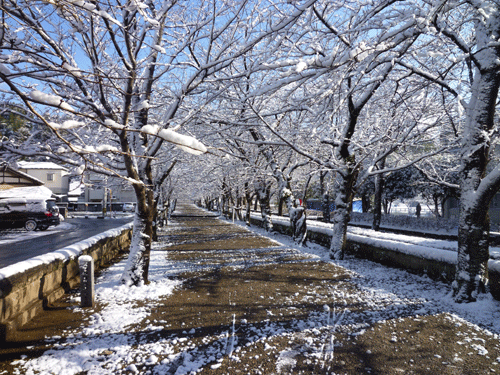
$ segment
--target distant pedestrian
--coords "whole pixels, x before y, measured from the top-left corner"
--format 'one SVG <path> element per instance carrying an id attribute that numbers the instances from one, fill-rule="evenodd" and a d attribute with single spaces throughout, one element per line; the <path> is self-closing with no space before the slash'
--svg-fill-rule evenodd
<path id="1" fill-rule="evenodd" d="M 416 214 L 417 218 L 419 218 L 421 213 L 421 207 L 420 203 L 417 203 L 416 208 Z"/>

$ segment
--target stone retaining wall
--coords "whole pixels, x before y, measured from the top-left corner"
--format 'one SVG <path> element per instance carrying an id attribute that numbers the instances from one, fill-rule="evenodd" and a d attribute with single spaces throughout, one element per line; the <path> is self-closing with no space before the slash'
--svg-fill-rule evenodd
<path id="1" fill-rule="evenodd" d="M 27 260 L 11 266 L 0 269 L 0 345 L 14 337 L 17 328 L 25 324 L 51 303 L 60 298 L 69 290 L 78 286 L 79 279 L 78 256 L 83 255 L 90 255 L 94 260 L 96 269 L 104 267 L 120 254 L 128 251 L 130 244 L 132 228 L 130 224 L 119 228 L 110 230 L 60 250 Z"/>
<path id="2" fill-rule="evenodd" d="M 453 282 L 455 275 L 456 261 L 431 259 L 424 257 L 397 251 L 373 244 L 361 243 L 351 239 L 347 239 L 347 253 L 351 254 L 358 257 L 371 260 L 385 265 L 404 269 L 417 274 L 425 274 L 435 280 L 439 280 L 450 283 Z M 490 292 L 495 299 L 500 300 L 500 260 L 495 260 L 491 259 L 489 262 L 489 278 Z M 307 240 L 325 246 L 330 246 L 331 236 L 325 232 L 317 231 L 313 228 L 308 228 Z M 273 222 L 274 231 L 284 234 L 291 235 L 290 226 L 281 222 Z M 262 218 L 254 216 L 251 219 L 251 223 L 258 226 L 262 226 Z"/>

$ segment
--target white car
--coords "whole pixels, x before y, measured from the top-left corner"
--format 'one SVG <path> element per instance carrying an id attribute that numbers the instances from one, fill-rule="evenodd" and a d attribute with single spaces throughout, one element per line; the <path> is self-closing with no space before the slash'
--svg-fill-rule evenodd
<path id="1" fill-rule="evenodd" d="M 123 211 L 126 212 L 134 212 L 135 210 L 135 205 L 132 203 L 124 203 L 123 206 Z"/>

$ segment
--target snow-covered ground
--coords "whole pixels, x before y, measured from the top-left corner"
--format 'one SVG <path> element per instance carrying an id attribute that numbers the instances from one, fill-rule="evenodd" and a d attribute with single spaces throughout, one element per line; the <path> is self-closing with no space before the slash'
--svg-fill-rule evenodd
<path id="1" fill-rule="evenodd" d="M 418 276 L 399 269 L 389 268 L 373 262 L 357 258 L 350 258 L 340 261 L 334 261 L 330 259 L 328 249 L 317 244 L 308 244 L 308 247 L 301 247 L 295 244 L 286 236 L 279 234 L 273 234 L 272 238 L 289 247 L 293 247 L 299 251 L 313 255 L 326 262 L 334 263 L 353 271 L 363 280 L 363 287 L 376 293 L 397 298 L 420 299 L 425 305 L 420 314 L 424 315 L 447 311 L 458 315 L 482 327 L 489 329 L 496 334 L 500 334 L 500 301 L 496 301 L 491 297 L 485 297 L 479 302 L 468 304 L 458 304 L 453 301 L 450 285 L 432 280 L 426 276 Z M 251 230 L 263 236 L 269 236 L 264 229 L 252 227 Z M 382 235 L 397 242 L 402 236 L 386 233 Z M 355 229 L 357 233 L 371 230 Z M 442 243 L 449 244 L 449 240 Z"/>
<path id="2" fill-rule="evenodd" d="M 451 263 L 456 263 L 457 241 L 443 240 L 425 237 L 425 232 L 420 236 L 415 236 L 377 231 L 370 229 L 349 226 L 347 234 L 348 238 L 360 243 L 364 243 L 410 254 L 425 258 L 443 261 Z M 325 223 L 315 220 L 307 220 L 308 230 L 326 234 L 331 236 L 333 232 L 333 224 Z M 289 218 L 272 215 L 272 219 L 273 223 L 278 223 L 282 225 L 290 226 Z M 490 247 L 490 259 L 500 259 L 500 247 Z M 436 234 L 446 234 L 453 235 L 453 231 L 442 229 L 441 230 L 432 232 Z M 413 231 L 415 228 L 407 228 L 400 226 L 390 228 L 398 230 L 408 229 Z M 254 213 L 251 217 L 261 221 L 261 215 Z M 500 265 L 498 269 L 500 273 Z"/>
<path id="3" fill-rule="evenodd" d="M 121 284 L 120 279 L 126 263 L 126 259 L 109 268 L 96 282 L 96 301 L 106 304 L 105 308 L 99 312 L 92 315 L 89 322 L 84 324 L 79 332 L 68 332 L 65 342 L 46 352 L 39 358 L 27 361 L 22 359 L 12 363 L 20 367 L 14 372 L 19 375 L 38 374 L 54 374 L 61 375 L 78 374 L 85 370 L 91 374 L 114 374 L 114 366 L 127 362 L 140 356 L 144 356 L 145 362 L 155 364 L 155 360 L 158 349 L 165 353 L 165 344 L 161 342 L 147 346 L 136 346 L 134 332 L 129 328 L 145 319 L 159 298 L 170 294 L 179 282 L 165 277 L 165 257 L 163 252 L 152 251 L 150 263 L 150 285 L 137 287 L 128 287 Z M 107 368 L 102 368 L 102 353 L 104 349 L 114 349 L 114 354 L 104 363 Z M 163 328 L 152 325 L 147 327 L 147 331 Z M 47 342 L 56 341 L 61 337 L 47 338 Z M 127 369 L 134 372 L 135 367 L 132 363 Z M 79 297 L 75 297 L 75 307 L 79 302 Z M 76 307 L 75 312 L 80 310 Z"/>
<path id="4" fill-rule="evenodd" d="M 136 363 L 149 364 L 147 374 L 166 374 L 173 362 L 181 363 L 174 374 L 191 374 L 206 366 L 216 369 L 219 364 L 213 364 L 218 357 L 222 361 L 226 354 L 217 353 L 193 355 L 196 350 L 194 329 L 181 335 L 150 341 L 138 342 L 134 326 L 147 318 L 150 310 L 155 308 L 158 299 L 169 295 L 181 284 L 173 278 L 179 270 L 165 256 L 164 251 L 152 251 L 149 277 L 152 282 L 146 286 L 126 288 L 118 284 L 125 262 L 112 266 L 97 280 L 96 287 L 97 299 L 108 307 L 94 314 L 78 331 L 67 331 L 67 339 L 36 359 L 23 359 L 13 362 L 17 367 L 15 374 L 77 374 L 84 371 L 88 374 L 115 374 L 124 369 L 129 373 L 139 373 Z M 368 303 L 372 306 L 369 317 L 371 323 L 380 322 L 397 317 L 410 306 L 414 314 L 427 315 L 449 312 L 460 325 L 465 321 L 476 326 L 477 330 L 484 330 L 497 340 L 500 333 L 500 302 L 487 297 L 473 304 L 455 304 L 449 293 L 448 285 L 402 271 L 381 266 L 375 263 L 358 259 L 347 259 L 336 263 L 355 275 Z M 329 262 L 328 250 L 321 246 L 312 244 L 306 248 L 298 247 L 286 236 L 275 234 L 271 238 L 281 243 L 283 249 L 288 249 Z M 264 343 L 280 335 L 284 337 L 288 334 L 285 329 L 277 325 L 268 324 L 256 332 L 256 339 Z M 313 330 L 325 324 L 323 317 L 311 316 L 310 320 L 298 323 L 303 330 Z M 147 332 L 162 330 L 168 322 L 155 321 L 148 323 Z M 340 325 L 354 325 L 359 318 L 354 312 L 344 318 Z M 277 367 L 285 365 L 294 358 L 286 355 L 295 351 L 291 347 L 280 357 L 283 363 L 276 363 Z M 235 356 L 245 349 L 232 342 Z M 270 236 L 260 228 L 251 227 L 252 231 L 265 236 Z M 160 249 L 167 245 L 158 243 L 155 249 Z M 57 343 L 59 337 L 47 339 Z"/>

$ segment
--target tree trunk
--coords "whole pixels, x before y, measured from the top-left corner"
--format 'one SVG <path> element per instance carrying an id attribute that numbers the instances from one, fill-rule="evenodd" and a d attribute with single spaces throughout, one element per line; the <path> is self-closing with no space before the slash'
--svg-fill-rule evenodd
<path id="1" fill-rule="evenodd" d="M 350 214 L 352 207 L 352 203 L 354 196 L 354 187 L 357 180 L 358 170 L 348 167 L 345 174 L 342 176 L 335 201 L 336 208 L 333 217 L 333 234 L 330 246 L 330 258 L 336 260 L 340 260 L 344 258 L 346 246 L 346 239 L 347 227 L 350 220 Z"/>
<path id="2" fill-rule="evenodd" d="M 375 183 L 375 187 L 374 206 L 373 215 L 372 230 L 379 231 L 381 223 L 382 213 L 382 196 L 383 182 L 383 178 L 380 174 L 376 176 Z"/>
<path id="3" fill-rule="evenodd" d="M 479 209 L 472 209 L 461 204 L 460 211 L 458 234 L 458 249 L 457 268 L 455 280 L 453 284 L 454 296 L 456 302 L 472 302 L 476 300 L 478 293 L 485 293 L 488 279 L 489 239 L 489 215 L 487 210 Z"/>
<path id="4" fill-rule="evenodd" d="M 478 293 L 485 293 L 488 278 L 489 240 L 489 206 L 494 195 L 498 190 L 500 177 L 496 174 L 485 180 L 490 146 L 488 132 L 493 128 L 496 103 L 500 84 L 500 78 L 496 67 L 482 72 L 476 72 L 473 88 L 473 96 L 469 105 L 463 138 L 463 147 L 460 190 L 459 226 L 458 231 L 458 257 L 456 274 L 453 286 L 453 291 L 456 302 L 468 302 L 476 300 Z"/>
<path id="5" fill-rule="evenodd" d="M 242 213 L 243 197 L 239 196 L 239 192 L 238 195 L 236 202 L 236 214 L 237 218 L 239 221 L 243 220 Z"/>
<path id="6" fill-rule="evenodd" d="M 362 212 L 369 212 L 371 207 L 370 199 L 370 195 L 368 194 L 363 194 L 361 198 L 362 200 Z"/>
<path id="7" fill-rule="evenodd" d="M 162 226 L 167 226 L 168 224 L 170 208 L 171 204 L 170 200 L 167 200 L 163 208 L 161 215 Z"/>
<path id="8" fill-rule="evenodd" d="M 346 236 L 348 223 L 350 220 L 350 213 L 354 196 L 354 190 L 357 180 L 358 172 L 356 165 L 355 155 L 351 154 L 349 148 L 356 127 L 357 121 L 360 111 L 364 104 L 357 107 L 354 102 L 352 95 L 349 95 L 348 100 L 349 121 L 344 131 L 343 140 L 337 151 L 336 155 L 343 166 L 343 171 L 339 173 L 341 178 L 340 184 L 335 201 L 335 210 L 333 222 L 334 226 L 330 249 L 330 259 L 339 260 L 344 258 L 346 246 Z M 349 76 L 348 81 L 348 87 L 351 88 L 351 79 Z"/>
<path id="9" fill-rule="evenodd" d="M 158 228 L 160 217 L 159 218 L 157 207 L 155 207 L 154 210 L 154 214 L 152 222 L 152 240 L 153 242 L 157 242 L 158 240 Z"/>
<path id="10" fill-rule="evenodd" d="M 147 189 L 143 185 L 138 186 L 134 186 L 137 198 L 137 206 L 134 218 L 133 230 L 129 256 L 121 280 L 123 284 L 130 285 L 139 285 L 148 283 L 148 274 L 150 257 L 151 245 L 153 234 L 153 219 L 155 215 L 153 192 Z"/>
<path id="11" fill-rule="evenodd" d="M 246 208 L 245 221 L 247 226 L 250 226 L 251 224 L 250 220 L 251 216 L 251 203 L 252 205 L 251 197 L 249 200 L 248 198 L 246 204 Z"/>
<path id="12" fill-rule="evenodd" d="M 292 207 L 289 209 L 290 215 L 290 219 L 292 235 L 292 239 L 296 242 L 301 245 L 306 245 L 307 233 L 306 213 L 304 207 Z"/>
<path id="13" fill-rule="evenodd" d="M 281 197 L 279 199 L 278 212 L 278 216 L 283 216 L 283 207 L 285 202 L 285 198 Z"/>
<path id="14" fill-rule="evenodd" d="M 434 204 L 435 216 L 437 218 L 441 217 L 440 213 L 439 212 L 439 198 L 438 196 L 434 196 L 433 199 Z"/>
<path id="15" fill-rule="evenodd" d="M 373 217 L 372 230 L 378 231 L 380 228 L 382 213 L 382 197 L 384 186 L 384 177 L 382 173 L 375 175 L 375 185 L 374 206 Z M 382 164 L 380 168 L 384 168 L 384 164 Z"/>
<path id="16" fill-rule="evenodd" d="M 308 194 L 307 194 L 310 182 L 312 178 L 312 175 L 309 175 L 304 187 L 303 200 L 303 206 L 307 211 L 307 208 Z"/>
<path id="17" fill-rule="evenodd" d="M 261 181 L 256 188 L 256 192 L 260 206 L 261 210 L 261 214 L 263 219 L 263 225 L 267 232 L 271 232 L 273 229 L 273 225 L 271 217 L 270 199 L 271 183 L 266 181 Z"/>
<path id="18" fill-rule="evenodd" d="M 326 223 L 330 223 L 331 220 L 330 215 L 330 200 L 328 192 L 328 188 L 325 189 L 325 178 L 328 172 L 320 172 L 320 192 L 322 199 L 321 207 L 322 209 L 323 217 L 323 221 Z"/>
<path id="19" fill-rule="evenodd" d="M 251 209 L 252 201 L 253 197 L 250 191 L 250 188 L 248 182 L 245 182 L 245 192 L 246 208 L 245 221 L 247 226 L 250 226 Z"/>
<path id="20" fill-rule="evenodd" d="M 290 176 L 284 176 L 284 174 L 279 172 L 277 167 L 274 172 L 274 175 L 278 183 L 280 200 L 282 200 L 286 203 L 289 214 L 290 226 L 292 233 L 292 239 L 298 243 L 298 244 L 305 245 L 307 233 L 306 213 L 304 207 L 298 207 L 294 196 L 291 189 Z"/>

